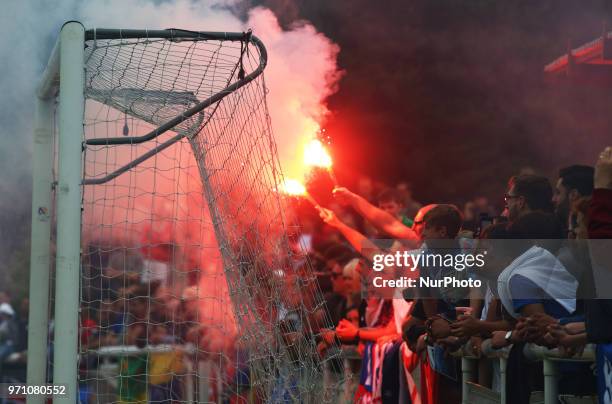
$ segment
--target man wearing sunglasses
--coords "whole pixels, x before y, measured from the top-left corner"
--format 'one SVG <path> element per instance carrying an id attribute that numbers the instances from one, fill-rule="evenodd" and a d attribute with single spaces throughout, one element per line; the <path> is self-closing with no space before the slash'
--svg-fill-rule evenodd
<path id="1" fill-rule="evenodd" d="M 511 223 L 524 214 L 535 211 L 540 211 L 550 213 L 553 209 L 552 199 L 553 193 L 551 185 L 549 181 L 545 176 L 530 175 L 520 175 L 511 177 L 508 183 L 508 188 L 504 198 L 508 218 Z"/>

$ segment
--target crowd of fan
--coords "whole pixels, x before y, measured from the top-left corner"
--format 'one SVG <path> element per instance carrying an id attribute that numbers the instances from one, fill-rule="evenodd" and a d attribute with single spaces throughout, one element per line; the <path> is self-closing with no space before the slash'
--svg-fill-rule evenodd
<path id="1" fill-rule="evenodd" d="M 543 389 L 542 362 L 532 362 L 525 357 L 523 346 L 529 343 L 557 349 L 567 357 L 580 355 L 586 344 L 596 344 L 597 371 L 582 363 L 560 363 L 559 392 L 579 396 L 598 396 L 601 402 L 611 397 L 612 327 L 612 301 L 606 291 L 605 279 L 611 280 L 609 249 L 591 245 L 584 239 L 612 239 L 612 148 L 608 147 L 600 155 L 595 166 L 574 165 L 561 169 L 553 184 L 548 178 L 531 173 L 510 177 L 503 195 L 504 207 L 499 213 L 482 197 L 467 202 L 461 210 L 451 203 L 422 205 L 412 198 L 407 184 L 375 191 L 369 180 L 360 181 L 356 193 L 340 186 L 333 189 L 335 203 L 327 208 L 317 207 L 319 218 L 302 214 L 302 231 L 295 243 L 312 257 L 334 327 L 323 332 L 318 345 L 322 356 L 338 344 L 357 351 L 362 358 L 357 374 L 358 384 L 343 399 L 363 403 L 461 403 L 460 361 L 447 354 L 461 350 L 480 357 L 486 342 L 494 350 L 509 349 L 506 383 L 508 403 L 528 403 L 532 392 Z M 482 279 L 483 288 L 476 290 L 419 288 L 415 295 L 400 294 L 391 299 L 367 292 L 373 253 L 383 251 L 421 250 L 424 255 L 441 245 L 447 246 L 450 239 L 456 254 L 477 248 L 489 252 L 485 267 L 468 276 Z M 500 367 L 483 356 L 480 361 L 478 383 L 500 392 Z M 452 268 L 421 269 L 420 275 L 435 278 L 454 272 Z M 372 243 L 371 239 L 387 239 L 386 243 Z M 496 240 L 511 240 L 506 246 Z M 506 182 L 500 178 L 500 192 Z"/>
<path id="2" fill-rule="evenodd" d="M 612 362 L 612 299 L 596 299 L 598 275 L 592 270 L 591 260 L 599 260 L 604 272 L 610 268 L 587 244 L 572 244 L 571 248 L 554 243 L 539 244 L 533 240 L 592 239 L 612 239 L 612 148 L 603 150 L 594 167 L 576 165 L 561 169 L 554 185 L 547 178 L 530 173 L 513 176 L 507 183 L 503 211 L 498 211 L 482 196 L 464 203 L 462 210 L 448 203 L 422 205 L 413 199 L 409 185 L 403 182 L 392 188 L 376 185 L 367 179 L 360 180 L 355 193 L 343 187 L 334 188 L 334 203 L 310 212 L 297 208 L 302 228 L 295 236 L 295 247 L 311 258 L 333 327 L 317 332 L 318 353 L 324 358 L 339 346 L 361 357 L 351 362 L 358 384 L 345 386 L 335 399 L 341 401 L 397 403 L 457 403 L 461 401 L 460 364 L 447 353 L 463 349 L 479 357 L 487 339 L 492 349 L 509 349 L 507 376 L 508 403 L 525 403 L 542 382 L 542 364 L 525 359 L 522 347 L 527 343 L 559 348 L 566 356 L 580 355 L 586 343 L 598 344 L 598 380 L 587 364 L 562 365 L 559 391 L 577 395 L 611 394 L 610 376 L 602 364 Z M 198 295 L 188 287 L 177 296 L 162 282 L 142 279 L 142 257 L 124 252 L 100 259 L 101 265 L 89 265 L 89 286 L 84 288 L 83 301 L 92 302 L 81 307 L 80 344 L 81 402 L 93 402 L 89 381 L 96 382 L 100 358 L 97 352 L 104 346 L 171 344 L 177 346 L 192 344 L 202 352 L 221 352 L 223 347 L 209 346 L 220 339 L 198 321 Z M 490 252 L 485 269 L 468 275 L 483 280 L 484 287 L 478 290 L 418 288 L 416 295 L 397 295 L 390 299 L 366 292 L 374 252 L 410 250 L 433 251 L 441 241 L 452 242 L 454 254 L 476 248 Z M 184 372 L 182 358 L 175 350 L 169 354 L 116 356 L 121 380 L 115 393 L 122 402 L 170 402 L 180 400 L 183 392 L 179 375 Z M 6 365 L 8 357 L 24 362 L 19 353 L 25 351 L 27 331 L 27 299 L 15 311 L 8 296 L 0 293 L 0 364 Z M 494 390 L 500 391 L 500 369 L 494 362 L 482 357 L 477 381 Z M 521 240 L 517 247 L 496 251 L 494 240 Z M 420 272 L 419 276 L 439 277 L 454 271 L 443 267 Z M 345 378 L 339 366 L 330 369 L 339 380 Z M 236 356 L 235 346 L 228 356 Z M 500 178 L 500 191 L 506 181 Z"/>
<path id="3" fill-rule="evenodd" d="M 175 260 L 166 254 L 167 246 L 161 245 L 154 251 L 131 250 L 120 249 L 106 258 L 89 255 L 87 267 L 91 276 L 81 298 L 87 303 L 81 308 L 80 341 L 80 388 L 81 402 L 89 403 L 115 401 L 134 403 L 156 402 L 161 403 L 184 401 L 186 377 L 191 377 L 185 365 L 187 355 L 196 362 L 205 358 L 212 353 L 223 354 L 228 341 L 219 345 L 221 325 L 215 329 L 207 327 L 202 323 L 199 309 L 202 302 L 197 285 L 190 284 L 171 287 L 175 283 L 182 283 L 171 279 L 175 270 L 168 265 Z M 99 379 L 104 379 L 99 365 L 105 358 L 104 347 L 119 350 L 113 354 L 106 356 L 110 362 L 117 364 L 119 377 L 115 387 L 111 389 L 100 387 Z M 137 347 L 130 353 L 121 353 L 122 347 Z M 186 346 L 194 346 L 195 352 L 185 351 Z M 155 349 L 163 346 L 169 347 L 163 350 Z"/>
<path id="4" fill-rule="evenodd" d="M 183 349 L 188 346 L 197 347 L 196 359 L 202 359 L 214 352 L 218 355 L 228 346 L 227 337 L 222 345 L 214 346 L 223 340 L 216 334 L 219 330 L 205 327 L 199 319 L 200 298 L 196 286 L 180 286 L 173 290 L 150 268 L 164 266 L 166 262 L 144 259 L 142 252 L 135 249 L 116 248 L 112 253 L 101 253 L 94 247 L 83 261 L 82 300 L 79 333 L 79 403 L 106 402 L 177 402 L 184 396 L 184 382 L 187 372 L 184 358 L 191 353 Z M 0 292 L 0 382 L 25 382 L 28 328 L 28 299 L 23 300 L 17 312 L 13 308 L 8 292 Z M 48 357 L 48 378 L 52 381 L 54 319 L 49 320 Z M 110 363 L 112 369 L 106 375 L 100 364 Z M 114 384 L 100 383 L 100 380 L 117 380 Z M 170 347 L 163 350 L 149 349 L 162 346 Z M 128 347 L 137 348 L 123 352 Z"/>

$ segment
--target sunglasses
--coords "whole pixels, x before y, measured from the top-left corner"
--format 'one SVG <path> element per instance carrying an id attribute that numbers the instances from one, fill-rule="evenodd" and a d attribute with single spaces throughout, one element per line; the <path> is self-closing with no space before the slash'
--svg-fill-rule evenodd
<path id="1" fill-rule="evenodd" d="M 504 193 L 504 201 L 506 202 L 511 199 L 519 198 L 521 196 L 517 195 L 511 195 L 506 193 L 505 195 Z"/>

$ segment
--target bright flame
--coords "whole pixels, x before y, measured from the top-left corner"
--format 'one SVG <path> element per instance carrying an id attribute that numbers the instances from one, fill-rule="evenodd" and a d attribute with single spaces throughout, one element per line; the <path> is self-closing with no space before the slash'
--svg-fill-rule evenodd
<path id="1" fill-rule="evenodd" d="M 292 179 L 285 179 L 281 186 L 281 191 L 289 195 L 295 196 L 306 195 L 306 190 L 303 184 L 296 180 Z"/>
<path id="2" fill-rule="evenodd" d="M 321 142 L 317 139 L 312 139 L 306 146 L 304 152 L 304 161 L 306 165 L 317 167 L 327 168 L 331 168 L 332 164 L 332 159 L 328 152 Z"/>

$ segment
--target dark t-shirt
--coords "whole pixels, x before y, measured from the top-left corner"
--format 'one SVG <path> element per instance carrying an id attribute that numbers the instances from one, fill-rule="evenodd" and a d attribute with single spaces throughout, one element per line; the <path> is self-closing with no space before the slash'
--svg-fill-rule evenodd
<path id="1" fill-rule="evenodd" d="M 343 296 L 337 293 L 333 292 L 327 294 L 325 299 L 330 317 L 331 321 L 334 326 L 338 324 L 341 319 L 345 318 L 346 314 L 347 304 L 347 299 Z"/>
<path id="2" fill-rule="evenodd" d="M 453 319 L 455 316 L 455 308 L 461 300 L 465 299 L 468 295 L 470 289 L 451 286 L 449 287 L 420 287 L 418 291 L 419 299 L 438 299 L 438 305 L 437 314 L 449 314 Z M 447 266 L 443 264 L 447 261 L 445 258 L 440 266 L 435 265 L 419 268 L 421 278 L 427 278 L 431 280 L 441 280 L 447 277 L 452 277 L 458 280 L 466 279 L 468 275 L 467 271 L 459 271 L 452 266 Z M 427 241 L 433 246 L 427 248 L 423 253 L 424 256 L 431 255 L 441 255 L 445 256 L 449 254 L 454 255 L 461 254 L 462 250 L 457 240 L 431 240 Z M 440 261 L 433 258 L 432 262 L 438 263 Z"/>
<path id="3" fill-rule="evenodd" d="M 586 329 L 588 341 L 594 343 L 612 343 L 612 300 L 608 299 L 594 299 L 585 301 Z"/>
<path id="4" fill-rule="evenodd" d="M 591 202 L 588 213 L 589 221 L 589 229 L 588 227 L 589 238 L 596 239 L 608 239 L 612 238 L 612 190 L 608 189 L 595 189 L 593 193 Z M 612 317 L 612 300 L 607 299 L 585 300 L 586 322 L 587 335 L 590 342 L 604 343 L 608 343 L 612 342 L 612 327 L 610 320 Z"/>

